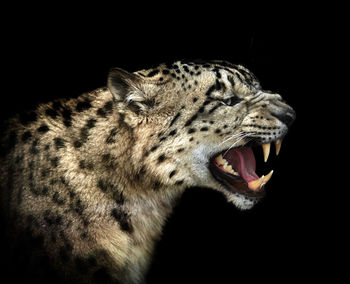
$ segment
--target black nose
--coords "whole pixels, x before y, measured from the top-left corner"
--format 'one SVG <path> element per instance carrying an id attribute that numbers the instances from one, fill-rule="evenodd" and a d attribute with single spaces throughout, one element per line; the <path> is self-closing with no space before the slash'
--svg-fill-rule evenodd
<path id="1" fill-rule="evenodd" d="M 294 110 L 290 109 L 290 110 L 284 112 L 278 113 L 272 113 L 272 115 L 279 119 L 281 121 L 285 124 L 286 124 L 288 128 L 289 128 L 294 121 L 296 116 L 296 114 Z"/>

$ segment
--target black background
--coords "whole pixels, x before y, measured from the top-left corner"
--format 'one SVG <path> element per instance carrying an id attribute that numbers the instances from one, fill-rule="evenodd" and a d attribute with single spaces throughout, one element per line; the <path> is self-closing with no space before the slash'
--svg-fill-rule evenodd
<path id="1" fill-rule="evenodd" d="M 142 18 L 119 8 L 113 17 L 103 11 L 96 11 L 92 14 L 77 9 L 70 13 L 68 8 L 55 14 L 57 8 L 28 13 L 22 6 L 21 13 L 11 9 L 12 17 L 7 22 L 2 35 L 2 63 L 3 79 L 1 97 L 1 119 L 33 106 L 38 102 L 47 101 L 61 97 L 72 97 L 105 85 L 108 71 L 111 67 L 119 67 L 133 71 L 160 63 L 183 59 L 222 59 L 248 67 L 261 81 L 263 88 L 279 92 L 288 103 L 296 109 L 297 118 L 284 142 L 278 160 L 271 156 L 269 166 L 274 169 L 274 175 L 268 185 L 267 196 L 251 211 L 239 211 L 218 193 L 205 189 L 189 189 L 178 204 L 164 229 L 164 237 L 157 247 L 154 260 L 147 278 L 150 283 L 233 283 L 238 276 L 242 279 L 276 280 L 283 283 L 287 280 L 313 279 L 332 275 L 328 264 L 336 260 L 334 255 L 338 250 L 333 242 L 327 236 L 340 234 L 340 230 L 329 213 L 331 209 L 323 203 L 326 185 L 318 182 L 319 171 L 318 153 L 312 144 L 316 139 L 321 128 L 317 120 L 317 102 L 324 99 L 322 93 L 316 90 L 320 78 L 316 76 L 327 55 L 327 48 L 320 48 L 329 38 L 318 35 L 324 32 L 320 26 L 304 20 L 305 14 L 295 13 L 285 23 L 276 18 L 271 25 L 261 26 L 269 15 L 261 14 L 255 24 L 249 27 L 243 19 L 252 18 L 252 14 L 244 12 L 242 18 L 236 18 L 238 12 L 228 11 L 226 7 L 209 7 L 208 11 L 171 15 L 163 11 L 155 16 L 144 13 Z"/>

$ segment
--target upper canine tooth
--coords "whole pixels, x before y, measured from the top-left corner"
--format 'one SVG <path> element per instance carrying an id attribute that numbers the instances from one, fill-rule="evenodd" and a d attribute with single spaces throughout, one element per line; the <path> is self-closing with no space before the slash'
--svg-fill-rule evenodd
<path id="1" fill-rule="evenodd" d="M 276 156 L 279 154 L 281 148 L 282 140 L 280 139 L 276 140 L 275 142 Z"/>
<path id="2" fill-rule="evenodd" d="M 270 151 L 271 143 L 267 143 L 262 145 L 264 157 L 264 161 L 265 163 L 268 159 Z"/>

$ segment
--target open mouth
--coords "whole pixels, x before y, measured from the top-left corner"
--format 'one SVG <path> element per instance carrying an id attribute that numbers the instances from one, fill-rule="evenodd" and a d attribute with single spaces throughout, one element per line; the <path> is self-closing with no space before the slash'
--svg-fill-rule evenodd
<path id="1" fill-rule="evenodd" d="M 242 147 L 234 148 L 222 151 L 222 152 L 210 159 L 209 168 L 213 176 L 228 190 L 234 193 L 238 193 L 253 198 L 263 197 L 264 193 L 264 185 L 270 180 L 273 173 L 273 169 L 266 175 L 262 175 L 260 178 L 256 173 L 256 161 L 254 153 L 251 147 L 244 146 Z M 266 163 L 270 153 L 271 143 L 261 145 L 263 150 L 264 160 Z M 274 142 L 277 156 L 278 155 L 281 147 L 282 140 L 277 140 Z"/>

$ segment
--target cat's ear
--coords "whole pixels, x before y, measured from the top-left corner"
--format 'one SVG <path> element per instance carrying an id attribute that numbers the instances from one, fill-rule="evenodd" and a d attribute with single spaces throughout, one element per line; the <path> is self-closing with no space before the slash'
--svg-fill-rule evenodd
<path id="1" fill-rule="evenodd" d="M 108 77 L 108 87 L 110 91 L 113 95 L 116 100 L 120 102 L 124 102 L 129 109 L 136 112 L 145 111 L 148 107 L 146 95 L 143 90 L 143 86 L 145 83 L 144 79 L 138 75 L 131 73 L 119 68 L 114 68 L 110 70 Z"/>

